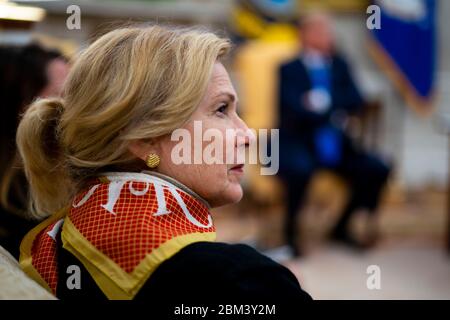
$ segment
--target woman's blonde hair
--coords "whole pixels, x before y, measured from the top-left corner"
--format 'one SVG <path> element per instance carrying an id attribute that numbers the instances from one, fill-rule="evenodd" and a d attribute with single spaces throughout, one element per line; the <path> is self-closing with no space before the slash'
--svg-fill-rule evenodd
<path id="1" fill-rule="evenodd" d="M 156 138 L 170 133 L 184 124 L 196 109 L 205 93 L 215 62 L 228 52 L 230 45 L 229 41 L 210 32 L 195 28 L 177 28 L 155 25 L 120 28 L 105 34 L 89 46 L 75 61 L 65 85 L 63 99 L 43 99 L 35 101 L 24 114 L 18 128 L 17 143 L 31 191 L 31 215 L 42 218 L 67 205 L 84 181 L 96 174 L 118 166 L 124 168 L 135 160 L 126 148 L 130 140 Z"/>

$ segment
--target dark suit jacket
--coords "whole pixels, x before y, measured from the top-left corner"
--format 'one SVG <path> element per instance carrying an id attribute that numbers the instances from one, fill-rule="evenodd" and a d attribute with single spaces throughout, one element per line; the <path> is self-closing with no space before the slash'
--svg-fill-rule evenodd
<path id="1" fill-rule="evenodd" d="M 311 168 L 314 157 L 313 136 L 315 131 L 319 128 L 327 125 L 331 126 L 330 116 L 338 111 L 342 111 L 346 113 L 353 113 L 359 110 L 364 102 L 351 76 L 347 63 L 340 57 L 336 55 L 331 58 L 331 107 L 325 114 L 318 114 L 307 109 L 303 103 L 304 95 L 313 87 L 306 67 L 299 57 L 281 66 L 279 70 L 279 110 L 280 146 L 280 173 L 292 174 L 297 171 L 301 173 Z"/>
<path id="2" fill-rule="evenodd" d="M 167 303 L 225 303 L 230 302 L 281 303 L 285 302 L 296 307 L 298 302 L 311 300 L 310 295 L 303 290 L 293 273 L 283 266 L 261 254 L 249 246 L 236 244 L 232 245 L 218 242 L 197 242 L 189 245 L 182 249 L 172 257 L 161 264 L 149 278 L 134 299 L 139 300 L 152 304 L 152 312 L 158 308 L 167 310 Z M 62 243 L 59 232 L 58 239 L 58 266 L 59 272 L 57 290 L 57 297 L 64 300 L 69 299 L 102 300 L 107 299 L 89 273 L 75 256 L 62 247 Z M 65 272 L 70 265 L 78 265 L 81 270 L 81 288 L 77 290 L 68 290 L 66 283 L 70 275 Z M 302 312 L 300 307 L 296 312 Z"/>

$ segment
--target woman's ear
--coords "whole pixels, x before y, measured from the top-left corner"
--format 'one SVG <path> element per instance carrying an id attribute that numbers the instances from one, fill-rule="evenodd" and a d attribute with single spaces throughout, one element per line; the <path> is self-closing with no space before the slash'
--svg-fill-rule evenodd
<path id="1" fill-rule="evenodd" d="M 152 143 L 148 141 L 140 140 L 131 140 L 128 146 L 129 153 L 130 151 L 133 155 L 142 160 L 145 161 L 147 157 L 152 151 Z"/>

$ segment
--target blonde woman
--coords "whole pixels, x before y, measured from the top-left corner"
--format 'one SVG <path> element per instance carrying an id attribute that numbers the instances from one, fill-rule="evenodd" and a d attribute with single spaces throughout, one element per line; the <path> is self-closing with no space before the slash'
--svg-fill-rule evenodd
<path id="1" fill-rule="evenodd" d="M 243 297 L 310 299 L 291 272 L 247 246 L 215 243 L 215 229 L 210 213 L 211 208 L 237 202 L 243 197 L 240 182 L 243 172 L 243 163 L 175 163 L 172 152 L 178 142 L 170 138 L 173 131 L 181 128 L 193 134 L 196 123 L 201 123 L 203 132 L 212 128 L 218 130 L 226 141 L 226 131 L 243 132 L 249 129 L 236 113 L 237 96 L 221 61 L 231 47 L 229 41 L 208 32 L 195 29 L 179 29 L 154 25 L 142 27 L 130 27 L 112 31 L 98 39 L 77 58 L 65 84 L 63 100 L 45 99 L 36 101 L 25 113 L 18 128 L 17 142 L 31 189 L 33 214 L 39 217 L 49 217 L 25 237 L 21 247 L 21 265 L 27 273 L 59 298 L 94 298 L 127 299 L 156 297 L 160 300 L 181 301 L 196 300 L 207 301 L 222 296 Z M 242 151 L 249 142 L 248 137 L 241 139 L 234 135 L 231 147 Z M 192 143 L 192 154 L 198 151 Z"/>

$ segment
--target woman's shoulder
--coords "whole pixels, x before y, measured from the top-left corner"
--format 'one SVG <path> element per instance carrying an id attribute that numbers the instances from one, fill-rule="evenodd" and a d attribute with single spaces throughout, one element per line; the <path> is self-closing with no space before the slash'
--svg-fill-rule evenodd
<path id="1" fill-rule="evenodd" d="M 292 272 L 285 267 L 268 258 L 249 246 L 241 244 L 229 244 L 217 242 L 197 242 L 186 247 L 162 264 L 158 268 L 150 278 L 139 295 L 144 296 L 156 292 L 168 292 L 172 297 L 177 296 L 184 297 L 189 296 L 193 299 L 217 300 L 223 297 L 238 299 L 270 300 L 289 299 L 311 299 L 309 295 L 303 291 L 297 279 Z"/>
<path id="2" fill-rule="evenodd" d="M 258 268 L 265 267 L 284 267 L 267 257 L 261 254 L 253 248 L 244 244 L 230 244 L 219 242 L 197 242 L 185 247 L 173 257 L 170 259 L 171 263 L 175 264 L 179 262 L 185 262 L 189 261 L 192 265 L 200 265 L 202 268 L 223 269 L 232 267 L 236 269 Z"/>
<path id="3" fill-rule="evenodd" d="M 148 301 L 197 302 L 215 302 L 231 300 L 240 301 L 252 300 L 256 302 L 270 301 L 307 300 L 312 299 L 307 293 L 303 291 L 297 279 L 291 271 L 246 245 L 240 244 L 228 244 L 217 242 L 196 242 L 185 247 L 168 259 L 161 263 L 155 271 L 151 274 L 137 294 L 134 299 Z M 69 251 L 61 248 L 59 263 L 60 270 L 65 270 L 67 266 L 75 264 L 79 265 L 82 273 L 81 282 L 82 290 L 68 290 L 65 285 L 66 275 L 62 272 L 58 284 L 57 296 L 63 299 L 67 298 L 94 299 L 105 297 L 89 273 Z"/>

